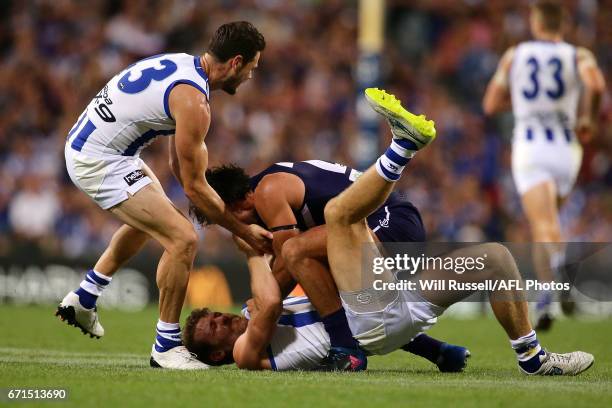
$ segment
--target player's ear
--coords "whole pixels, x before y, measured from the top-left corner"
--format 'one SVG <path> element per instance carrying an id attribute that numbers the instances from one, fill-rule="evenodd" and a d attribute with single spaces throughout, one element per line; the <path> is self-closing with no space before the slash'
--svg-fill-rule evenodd
<path id="1" fill-rule="evenodd" d="M 215 350 L 217 351 L 212 351 L 209 356 L 211 361 L 218 362 L 222 361 L 225 357 L 226 356 L 226 352 L 222 350 Z"/>
<path id="2" fill-rule="evenodd" d="M 244 64 L 244 60 L 243 56 L 239 54 L 232 58 L 230 66 L 236 70 L 237 71 L 238 71 L 242 68 Z"/>

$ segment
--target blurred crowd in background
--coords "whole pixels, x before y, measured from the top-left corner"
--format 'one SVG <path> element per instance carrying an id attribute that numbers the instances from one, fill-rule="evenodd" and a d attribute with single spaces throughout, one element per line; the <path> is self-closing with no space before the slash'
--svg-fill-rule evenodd
<path id="1" fill-rule="evenodd" d="M 62 253 L 72 257 L 102 252 L 118 224 L 72 184 L 65 171 L 63 148 L 66 135 L 87 103 L 112 76 L 139 58 L 162 52 L 204 53 L 211 34 L 220 24 L 234 20 L 250 20 L 265 36 L 267 45 L 253 79 L 240 87 L 235 97 L 216 92 L 211 96 L 212 124 L 207 140 L 211 166 L 234 161 L 254 174 L 274 162 L 320 159 L 352 164 L 351 149 L 357 135 L 355 68 L 358 58 L 356 1 L 335 0 L 204 0 L 90 0 L 86 2 L 63 0 L 0 1 L 0 256 L 14 242 L 34 243 L 50 253 Z M 529 241 L 529 233 L 510 174 L 510 136 L 513 122 L 510 114 L 485 119 L 479 106 L 486 86 L 504 49 L 530 37 L 527 0 L 401 1 L 388 0 L 382 86 L 395 93 L 409 108 L 436 120 L 439 139 L 412 162 L 397 187 L 421 210 L 430 240 L 482 241 Z M 586 145 L 582 170 L 576 187 L 562 212 L 563 229 L 571 241 L 612 241 L 612 101 L 607 90 L 595 139 Z M 612 81 L 612 1 L 569 0 L 567 40 L 593 49 L 609 85 Z M 184 193 L 169 172 L 166 141 L 162 138 L 146 150 L 142 157 L 153 168 L 172 200 L 186 208 Z M 226 232 L 211 227 L 201 231 L 203 256 L 218 256 L 231 244 Z M 387 126 L 381 126 L 381 151 L 389 142 Z"/>

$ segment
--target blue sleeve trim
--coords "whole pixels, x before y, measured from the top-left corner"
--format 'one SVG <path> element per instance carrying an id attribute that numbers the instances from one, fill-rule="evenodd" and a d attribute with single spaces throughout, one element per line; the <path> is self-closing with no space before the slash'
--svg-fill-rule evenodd
<path id="1" fill-rule="evenodd" d="M 196 71 L 204 81 L 208 84 L 209 79 L 204 69 L 201 64 L 199 56 L 194 56 L 194 64 Z"/>
<path id="2" fill-rule="evenodd" d="M 134 156 L 140 148 L 153 139 L 161 135 L 165 136 L 170 135 L 175 133 L 175 129 L 163 130 L 157 130 L 151 129 L 140 136 L 131 143 L 130 144 L 122 155 L 125 156 Z"/>
<path id="3" fill-rule="evenodd" d="M 271 367 L 272 370 L 277 371 L 277 367 L 272 350 L 271 345 L 267 345 L 269 346 L 266 349 L 266 350 Z"/>
<path id="4" fill-rule="evenodd" d="M 171 114 L 169 106 L 169 98 L 171 90 L 178 84 L 186 84 L 192 86 L 197 89 L 201 92 L 208 98 L 208 92 L 199 85 L 193 81 L 185 79 L 180 79 L 182 80 L 177 80 L 173 82 L 167 87 L 165 92 L 163 101 L 165 113 L 170 119 L 174 120 Z"/>

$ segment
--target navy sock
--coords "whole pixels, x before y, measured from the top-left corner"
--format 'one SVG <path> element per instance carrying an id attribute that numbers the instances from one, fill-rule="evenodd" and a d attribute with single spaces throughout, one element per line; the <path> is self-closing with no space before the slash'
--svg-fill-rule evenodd
<path id="1" fill-rule="evenodd" d="M 392 182 L 398 181 L 404 168 L 415 154 L 418 149 L 414 143 L 406 139 L 394 138 L 390 146 L 384 154 L 380 156 L 376 163 L 376 169 L 379 175 L 387 181 Z"/>
<path id="2" fill-rule="evenodd" d="M 79 302 L 83 307 L 87 309 L 91 309 L 96 306 L 96 301 L 97 303 L 98 296 L 93 295 L 83 289 L 79 287 L 75 292 L 79 297 Z"/>
<path id="3" fill-rule="evenodd" d="M 521 368 L 530 373 L 534 373 L 540 368 L 541 364 L 540 356 L 545 356 L 546 352 L 541 347 L 537 338 L 536 332 L 532 330 L 531 332 L 515 340 L 510 340 L 511 345 L 517 356 L 518 363 Z"/>
<path id="4" fill-rule="evenodd" d="M 96 301 L 103 291 L 111 282 L 112 278 L 104 275 L 91 269 L 87 273 L 84 280 L 81 283 L 79 288 L 75 292 L 79 297 L 79 302 L 84 308 L 91 309 L 96 306 Z"/>
<path id="5" fill-rule="evenodd" d="M 343 307 L 321 319 L 327 332 L 330 337 L 331 347 L 357 348 L 359 343 L 354 339 L 349 327 Z"/>
<path id="6" fill-rule="evenodd" d="M 433 338 L 423 333 L 421 333 L 414 338 L 411 342 L 406 345 L 402 347 L 402 349 L 411 353 L 425 358 L 435 364 L 437 364 L 440 355 L 441 349 L 443 342 Z"/>
<path id="7" fill-rule="evenodd" d="M 521 368 L 530 373 L 534 373 L 541 367 L 542 363 L 540 357 L 546 355 L 545 349 L 540 349 L 536 354 L 531 357 L 527 360 L 523 361 L 519 360 L 518 363 Z"/>
<path id="8" fill-rule="evenodd" d="M 161 352 L 165 352 L 175 347 L 182 345 L 181 334 L 179 323 L 168 323 L 158 320 L 156 328 L 156 334 L 155 347 L 156 351 Z"/>

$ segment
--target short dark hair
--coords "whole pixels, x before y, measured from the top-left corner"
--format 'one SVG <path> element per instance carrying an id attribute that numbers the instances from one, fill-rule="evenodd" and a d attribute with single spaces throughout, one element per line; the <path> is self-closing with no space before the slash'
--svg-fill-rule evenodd
<path id="1" fill-rule="evenodd" d="M 234 164 L 229 164 L 207 169 L 205 175 L 208 183 L 217 193 L 226 205 L 231 205 L 236 203 L 245 199 L 248 193 L 251 191 L 250 178 L 244 169 Z M 205 225 L 211 225 L 210 220 L 196 207 L 190 202 L 189 211 L 190 216 L 200 224 Z"/>
<path id="2" fill-rule="evenodd" d="M 195 341 L 195 330 L 197 325 L 201 318 L 205 317 L 213 312 L 206 308 L 193 310 L 187 319 L 183 330 L 182 337 L 184 346 L 191 352 L 195 354 L 200 361 L 211 366 L 218 366 L 235 363 L 234 361 L 232 353 L 226 353 L 225 358 L 219 361 L 214 361 L 210 358 L 210 354 L 216 349 L 209 344 L 201 340 Z"/>
<path id="3" fill-rule="evenodd" d="M 246 63 L 251 61 L 255 56 L 258 51 L 263 51 L 266 45 L 264 37 L 251 23 L 244 21 L 239 21 L 223 24 L 217 29 L 210 41 L 208 48 L 208 52 L 216 57 L 220 62 L 224 62 L 237 55 L 242 55 Z"/>
<path id="4" fill-rule="evenodd" d="M 557 33 L 561 31 L 563 16 L 563 10 L 561 5 L 558 1 L 550 0 L 538 0 L 533 5 L 533 10 L 537 11 L 541 17 L 542 25 L 545 31 Z"/>

